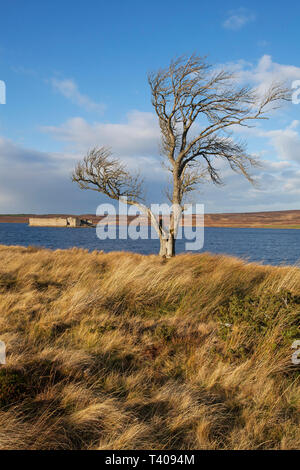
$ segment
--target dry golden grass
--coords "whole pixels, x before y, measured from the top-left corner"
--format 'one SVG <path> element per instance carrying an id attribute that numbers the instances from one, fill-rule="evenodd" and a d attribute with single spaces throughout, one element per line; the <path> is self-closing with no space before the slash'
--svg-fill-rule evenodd
<path id="1" fill-rule="evenodd" d="M 299 413 L 300 409 L 299 371 L 291 362 L 291 343 L 299 337 L 300 295 L 300 269 L 293 267 L 275 267 L 247 264 L 238 259 L 207 254 L 179 256 L 166 262 L 157 257 L 126 253 L 104 254 L 78 249 L 52 251 L 32 248 L 0 246 L 0 338 L 7 344 L 7 364 L 0 367 L 0 449 L 300 449 Z"/>

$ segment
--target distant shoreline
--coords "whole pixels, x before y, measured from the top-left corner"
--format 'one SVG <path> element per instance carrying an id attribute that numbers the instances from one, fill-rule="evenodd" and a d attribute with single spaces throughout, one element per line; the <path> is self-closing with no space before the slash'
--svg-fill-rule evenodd
<path id="1" fill-rule="evenodd" d="M 285 211 L 268 211 L 260 212 L 238 213 L 205 214 L 205 227 L 211 227 L 246 228 L 262 228 L 285 229 L 300 229 L 300 210 L 289 210 Z M 23 223 L 28 224 L 30 218 L 67 217 L 75 215 L 73 214 L 0 214 L 0 223 Z M 81 214 L 77 217 L 91 219 L 95 225 L 104 218 L 103 217 L 91 214 Z M 195 226 L 195 216 L 189 216 L 186 221 L 186 225 L 191 225 Z M 123 225 L 124 216 L 117 216 L 117 225 Z M 128 216 L 128 223 L 134 222 L 135 216 Z M 145 216 L 142 225 L 149 224 Z"/>

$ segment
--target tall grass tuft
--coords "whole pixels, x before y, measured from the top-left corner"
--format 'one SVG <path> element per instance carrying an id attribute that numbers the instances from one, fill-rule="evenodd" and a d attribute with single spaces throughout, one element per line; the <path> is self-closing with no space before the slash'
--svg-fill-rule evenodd
<path id="1" fill-rule="evenodd" d="M 296 267 L 273 267 L 247 263 L 235 258 L 206 253 L 197 255 L 183 254 L 163 263 L 159 257 L 120 252 L 106 254 L 79 249 L 49 251 L 44 249 L 0 246 L 0 339 L 7 344 L 7 364 L 0 367 L 0 449 L 300 449 L 300 402 L 299 369 L 291 361 L 293 340 L 300 339 L 300 269 Z"/>

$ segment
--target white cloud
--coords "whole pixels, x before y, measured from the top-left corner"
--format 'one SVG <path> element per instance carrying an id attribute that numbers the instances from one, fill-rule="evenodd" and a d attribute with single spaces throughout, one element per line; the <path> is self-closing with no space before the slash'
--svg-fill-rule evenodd
<path id="1" fill-rule="evenodd" d="M 72 182 L 70 177 L 76 161 L 83 156 L 79 152 L 64 152 L 48 153 L 24 147 L 0 136 L 0 213 L 80 213 L 94 213 L 98 205 L 102 202 L 107 201 L 106 197 L 99 193 L 91 191 L 82 191 Z M 160 162 L 156 159 L 145 155 L 138 158 L 138 163 L 145 178 L 145 189 L 150 201 L 161 202 L 162 177 Z M 133 171 L 137 168 L 137 159 L 122 154 L 121 158 L 130 166 Z"/>
<path id="2" fill-rule="evenodd" d="M 243 132 L 250 142 L 255 142 L 256 152 L 262 159 L 268 156 L 274 161 L 265 161 L 263 170 L 257 172 L 257 177 L 260 183 L 260 189 L 253 189 L 250 185 L 246 188 L 244 179 L 240 176 L 234 175 L 228 167 L 221 165 L 226 184 L 225 188 L 216 188 L 209 184 L 202 187 L 207 211 L 277 210 L 297 207 L 299 196 L 299 161 L 300 137 L 298 129 L 298 121 L 294 121 L 289 125 L 281 129 L 267 130 L 262 127 L 262 122 L 258 127 L 251 129 L 235 129 L 235 132 Z M 122 123 L 104 123 L 96 122 L 91 124 L 81 118 L 72 118 L 60 126 L 45 127 L 44 131 L 50 133 L 54 138 L 63 142 L 70 148 L 81 154 L 94 145 L 107 145 L 112 147 L 115 154 L 128 163 L 131 168 L 139 167 L 149 181 L 154 178 L 160 185 L 165 175 L 161 173 L 161 169 L 158 159 L 159 130 L 155 113 L 145 113 L 137 111 L 128 112 L 126 121 Z M 273 62 L 271 56 L 265 55 L 256 64 L 240 61 L 226 66 L 234 68 L 237 74 L 237 81 L 242 84 L 249 83 L 255 86 L 262 92 L 274 81 L 291 81 L 300 78 L 300 68 L 290 65 L 284 65 Z M 268 139 L 266 143 L 259 142 L 258 138 Z"/>
<path id="3" fill-rule="evenodd" d="M 255 19 L 255 15 L 251 12 L 248 10 L 244 8 L 238 8 L 240 9 L 230 11 L 228 14 L 229 15 L 227 19 L 223 22 L 223 27 L 226 29 L 232 30 L 236 31 L 239 30 L 248 23 L 254 21 Z"/>
<path id="4" fill-rule="evenodd" d="M 159 152 L 160 132 L 155 114 L 135 110 L 128 113 L 124 121 L 115 123 L 103 122 L 89 122 L 81 117 L 75 117 L 58 126 L 48 126 L 41 129 L 62 143 L 62 152 L 46 153 L 22 147 L 0 137 L 0 212 L 35 212 L 62 212 L 66 211 L 81 212 L 93 212 L 99 202 L 104 201 L 99 193 L 79 191 L 75 185 L 70 182 L 70 174 L 76 160 L 82 157 L 90 147 L 103 145 L 112 147 L 113 153 L 128 164 L 131 169 L 139 168 L 146 179 L 145 184 L 150 202 L 162 202 L 161 191 L 165 174 L 161 172 Z M 260 126 L 256 128 L 242 130 L 249 141 L 255 144 L 255 150 L 264 160 L 268 157 L 273 160 L 265 161 L 263 170 L 257 170 L 256 175 L 261 187 L 257 189 L 246 183 L 243 177 L 233 174 L 227 166 L 220 164 L 226 185 L 220 189 L 210 184 L 202 185 L 200 197 L 196 196 L 198 202 L 204 202 L 206 212 L 217 212 L 275 210 L 297 208 L 299 204 L 300 182 L 300 121 L 292 121 L 289 125 L 279 126 L 273 130 Z M 292 81 L 300 78 L 300 68 L 290 65 L 284 65 L 273 62 L 270 56 L 265 55 L 255 64 L 241 62 L 227 65 L 234 68 L 237 72 L 239 83 L 251 83 L 262 89 L 274 81 Z M 73 87 L 68 85 L 61 88 L 69 99 L 74 99 Z M 82 106 L 87 103 L 79 100 Z"/>
<path id="5" fill-rule="evenodd" d="M 232 63 L 226 64 L 226 67 L 233 69 L 236 73 L 238 81 L 244 83 L 250 83 L 256 85 L 260 93 L 264 93 L 272 83 L 286 83 L 287 86 L 291 86 L 291 83 L 295 80 L 300 79 L 300 67 L 292 65 L 278 64 L 280 63 L 273 62 L 271 55 L 263 55 L 256 65 L 242 60 L 236 63 Z"/>
<path id="6" fill-rule="evenodd" d="M 299 127 L 300 121 L 294 120 L 289 126 L 283 129 L 267 131 L 260 130 L 259 134 L 261 136 L 269 138 L 271 144 L 275 150 L 277 155 L 279 159 L 284 160 L 299 162 L 300 164 L 300 134 L 296 131 Z"/>
<path id="7" fill-rule="evenodd" d="M 67 184 L 67 174 L 62 169 L 64 165 L 64 158 L 57 159 L 52 154 L 23 147 L 11 141 L 0 136 L 0 186 L 1 190 L 0 197 L 0 212 L 4 213 L 15 212 L 31 212 L 42 210 L 44 204 L 45 210 L 52 209 L 56 206 L 59 212 L 60 200 L 61 196 L 65 191 Z"/>
<path id="8" fill-rule="evenodd" d="M 224 167 L 223 172 L 225 185 L 221 187 L 216 187 L 211 184 L 206 185 L 197 199 L 199 203 L 203 202 L 205 205 L 205 212 L 237 212 L 264 211 L 298 209 L 299 205 L 300 185 L 299 187 L 300 174 L 300 170 L 299 166 L 290 162 L 278 162 L 274 166 L 273 162 L 263 161 L 263 167 L 255 171 L 254 175 L 258 183 L 258 187 L 253 187 L 240 176 L 233 173 L 227 168 Z"/>
<path id="9" fill-rule="evenodd" d="M 53 138 L 66 144 L 66 151 L 71 158 L 74 151 L 81 158 L 88 150 L 95 146 L 106 146 L 112 148 L 114 155 L 122 160 L 132 171 L 139 170 L 150 181 L 157 180 L 162 180 L 163 176 L 161 170 L 161 163 L 159 155 L 159 149 L 160 135 L 156 117 L 153 113 L 141 112 L 134 110 L 127 114 L 127 120 L 123 123 L 106 123 L 96 122 L 91 124 L 82 118 L 78 117 L 70 119 L 62 125 L 58 127 L 53 126 L 43 127 L 42 130 L 52 135 Z"/>
<path id="10" fill-rule="evenodd" d="M 258 46 L 262 48 L 264 48 L 270 45 L 270 42 L 266 40 L 259 40 L 257 43 Z"/>
<path id="11" fill-rule="evenodd" d="M 77 152 L 46 153 L 22 147 L 4 138 L 0 138 L 0 212 L 5 213 L 13 212 L 42 213 L 65 212 L 82 213 L 95 211 L 97 205 L 105 199 L 101 194 L 90 191 L 80 191 L 70 180 L 70 175 L 76 159 L 81 155 Z M 260 185 L 259 189 L 254 188 L 239 175 L 235 175 L 225 163 L 219 163 L 226 186 L 219 188 L 207 183 L 201 187 L 201 193 L 193 197 L 198 203 L 204 202 L 206 212 L 218 212 L 275 210 L 297 208 L 299 204 L 300 186 L 299 188 L 300 172 L 299 163 L 289 160 L 280 160 L 276 162 L 264 161 L 263 169 L 255 170 L 256 176 Z M 149 202 L 163 202 L 161 191 L 166 175 L 161 173 L 161 169 L 158 159 L 153 156 L 147 155 L 145 150 L 140 157 L 127 154 L 129 148 L 125 148 L 126 153 L 122 153 L 121 157 L 135 169 L 140 162 L 143 175 L 146 177 L 145 185 Z M 296 126 L 294 122 L 290 129 L 296 131 Z"/>
<path id="12" fill-rule="evenodd" d="M 75 81 L 71 79 L 67 79 L 59 80 L 54 78 L 50 80 L 54 89 L 60 93 L 65 97 L 75 104 L 89 111 L 103 112 L 105 109 L 105 104 L 97 103 L 90 99 L 88 96 L 81 93 Z"/>
<path id="13" fill-rule="evenodd" d="M 289 125 L 283 128 L 268 130 L 264 129 L 261 127 L 243 128 L 236 126 L 232 129 L 237 136 L 247 137 L 245 138 L 251 142 L 254 137 L 257 146 L 264 147 L 264 150 L 256 153 L 261 157 L 265 157 L 266 154 L 270 154 L 270 147 L 268 150 L 268 145 L 272 148 L 272 155 L 273 160 L 277 159 L 277 162 L 273 161 L 274 165 L 283 164 L 282 162 L 292 161 L 295 162 L 300 163 L 300 121 L 294 119 Z M 268 140 L 268 144 L 261 142 L 256 138 L 264 138 Z"/>
<path id="14" fill-rule="evenodd" d="M 83 152 L 94 146 L 104 145 L 112 147 L 115 153 L 120 156 L 124 155 L 153 157 L 158 155 L 159 151 L 160 134 L 157 119 L 154 113 L 134 110 L 128 113 L 124 122 L 114 123 L 96 122 L 90 123 L 81 117 L 75 117 L 68 120 L 60 126 L 46 126 L 41 129 L 50 134 L 54 138 L 65 143 L 68 150 L 76 151 L 81 154 Z M 263 55 L 257 64 L 241 61 L 234 63 L 225 64 L 225 67 L 232 69 L 236 72 L 237 81 L 241 84 L 249 83 L 255 86 L 262 91 L 268 87 L 273 81 L 286 82 L 291 82 L 296 79 L 300 78 L 300 67 L 289 65 L 284 65 L 273 62 L 271 56 Z M 282 131 L 287 135 L 295 136 L 296 130 L 291 129 Z M 251 135 L 260 130 L 243 129 L 243 132 L 247 132 Z"/>
<path id="15" fill-rule="evenodd" d="M 111 147 L 116 156 L 126 159 L 129 164 L 132 159 L 135 165 L 141 163 L 149 169 L 149 165 L 145 162 L 155 159 L 158 163 L 160 137 L 158 124 L 154 113 L 141 112 L 134 110 L 127 114 L 127 120 L 123 123 L 106 123 L 96 122 L 91 124 L 82 118 L 78 117 L 69 120 L 59 127 L 51 126 L 43 127 L 42 130 L 50 134 L 57 140 L 64 142 L 67 146 L 67 148 L 82 154 L 94 146 L 106 146 Z"/>

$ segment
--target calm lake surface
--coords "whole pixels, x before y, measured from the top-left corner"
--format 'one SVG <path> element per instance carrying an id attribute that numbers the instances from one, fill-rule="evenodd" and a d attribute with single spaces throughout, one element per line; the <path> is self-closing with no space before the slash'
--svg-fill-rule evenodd
<path id="1" fill-rule="evenodd" d="M 213 253 L 222 253 L 237 256 L 244 259 L 275 265 L 286 264 L 298 264 L 300 259 L 300 230 L 294 229 L 214 228 L 209 227 L 204 230 L 204 248 L 200 251 L 209 251 Z M 157 253 L 159 248 L 159 240 L 109 240 L 98 240 L 95 228 L 75 228 L 30 227 L 25 224 L 0 223 L 0 244 L 11 245 L 21 245 L 26 246 L 33 245 L 53 249 L 63 249 L 75 246 L 90 250 L 119 251 L 130 251 L 145 254 Z M 177 240 L 176 247 L 177 254 L 185 251 L 185 240 Z"/>

